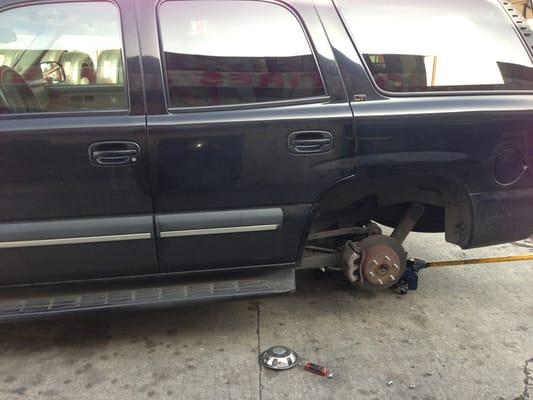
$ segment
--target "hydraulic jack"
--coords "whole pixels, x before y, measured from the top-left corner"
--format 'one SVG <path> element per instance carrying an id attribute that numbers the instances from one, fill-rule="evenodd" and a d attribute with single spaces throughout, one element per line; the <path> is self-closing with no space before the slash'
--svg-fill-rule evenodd
<path id="1" fill-rule="evenodd" d="M 418 286 L 418 274 L 422 269 L 433 268 L 466 265 L 473 265 L 495 263 L 515 262 L 520 261 L 533 260 L 533 254 L 525 254 L 527 255 L 504 256 L 500 257 L 482 258 L 475 259 L 453 260 L 429 262 L 418 259 L 411 259 L 407 260 L 406 268 L 404 273 L 396 286 L 395 286 L 400 294 L 405 295 L 411 290 L 416 290 Z"/>

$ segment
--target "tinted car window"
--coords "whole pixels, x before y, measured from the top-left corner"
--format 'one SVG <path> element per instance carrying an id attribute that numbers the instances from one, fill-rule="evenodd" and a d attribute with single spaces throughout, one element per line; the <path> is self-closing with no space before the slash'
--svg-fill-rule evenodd
<path id="1" fill-rule="evenodd" d="M 161 4 L 159 15 L 170 103 L 172 107 L 207 106 L 287 100 L 325 95 L 320 75 L 305 34 L 298 20 L 285 8 L 271 3 L 251 1 L 171 1 Z"/>
<path id="2" fill-rule="evenodd" d="M 338 4 L 355 43 L 362 55 L 378 86 L 387 91 L 398 92 L 477 90 L 533 90 L 533 71 L 531 59 L 511 21 L 497 0 L 448 0 L 443 2 L 423 0 L 404 0 L 398 3 L 385 0 L 338 0 Z"/>
<path id="3" fill-rule="evenodd" d="M 79 3 L 61 3 L 30 5 L 11 9 L 0 13 L 0 87 L 0 113 L 54 112 L 102 109 L 126 109 L 126 103 L 120 22 L 118 11 L 110 2 L 81 2 Z"/>

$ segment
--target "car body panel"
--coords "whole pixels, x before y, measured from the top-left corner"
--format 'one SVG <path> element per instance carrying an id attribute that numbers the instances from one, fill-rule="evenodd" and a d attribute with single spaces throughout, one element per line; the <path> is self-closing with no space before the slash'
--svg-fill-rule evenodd
<path id="1" fill-rule="evenodd" d="M 135 22 L 135 11 L 126 0 L 115 3 L 119 10 L 123 24 L 124 47 L 126 62 L 129 110 L 22 114 L 4 115 L 0 117 L 0 227 L 4 247 L 0 246 L 0 256 L 4 265 L 0 279 L 2 285 L 52 282 L 100 278 L 157 272 L 157 259 L 153 229 L 151 188 L 149 178 L 147 137 L 138 43 Z M 96 166 L 91 163 L 89 149 L 92 144 L 109 141 L 124 141 L 138 144 L 140 151 L 134 165 L 111 167 Z M 28 3 L 16 0 L 5 0 L 0 3 L 0 12 L 8 8 Z M 142 240 L 127 240 L 132 233 L 145 235 Z M 25 240 L 26 246 L 9 246 L 5 243 Z M 32 241 L 52 241 L 46 246 L 32 246 Z M 142 221 L 132 232 L 131 221 L 139 217 Z M 103 242 L 101 238 L 117 235 L 116 240 Z M 24 226 L 24 236 L 19 236 L 20 223 Z M 100 237 L 100 240 L 86 241 L 87 237 Z M 75 241 L 68 240 L 58 243 L 58 239 L 83 239 Z M 62 230 L 50 229 L 54 226 L 62 226 Z"/>
<path id="2" fill-rule="evenodd" d="M 122 22 L 128 105 L 126 110 L 0 116 L 0 256 L 7 265 L 0 274 L 0 285 L 47 284 L 52 282 L 126 280 L 199 273 L 204 277 L 216 271 L 267 269 L 276 266 L 289 270 L 298 262 L 320 200 L 348 181 L 357 189 L 372 183 L 422 177 L 443 178 L 455 183 L 467 196 L 467 225 L 449 228 L 461 232 L 446 238 L 466 248 L 521 239 L 532 233 L 533 176 L 530 167 L 533 157 L 533 93 L 494 93 L 490 92 L 391 94 L 377 88 L 332 0 L 267 1 L 287 8 L 300 22 L 312 48 L 326 92 L 322 97 L 268 103 L 186 109 L 169 108 L 157 18 L 158 0 L 116 0 Z M 88 149 L 96 142 L 127 141 L 139 145 L 139 156 L 134 165 L 108 168 L 93 165 Z M 325 133 L 333 139 L 327 152 L 315 154 L 294 154 L 289 138 L 299 132 Z M 26 0 L 0 0 L 0 12 L 10 7 L 28 4 Z M 509 166 L 507 153 L 511 151 L 524 160 Z M 512 180 L 516 165 L 524 167 Z M 69 95 L 56 88 L 59 97 Z"/>
<path id="3" fill-rule="evenodd" d="M 304 26 L 314 45 L 315 54 L 320 66 L 328 97 L 271 104 L 238 105 L 231 107 L 206 107 L 197 109 L 167 110 L 165 91 L 160 85 L 163 75 L 154 1 L 137 1 L 143 52 L 145 82 L 154 82 L 153 90 L 148 90 L 148 131 L 150 146 L 155 219 L 170 215 L 179 220 L 180 214 L 186 211 L 201 221 L 203 211 L 227 210 L 247 212 L 251 209 L 275 207 L 283 209 L 283 219 L 277 230 L 229 234 L 213 236 L 158 238 L 159 259 L 162 271 L 178 271 L 186 269 L 272 264 L 295 262 L 311 204 L 315 202 L 323 189 L 354 173 L 354 143 L 352 114 L 326 36 L 311 4 L 305 2 L 300 9 L 291 9 L 297 16 L 300 11 L 310 15 Z M 292 154 L 287 146 L 290 133 L 316 131 L 329 132 L 333 138 L 333 146 L 330 151 L 318 154 Z M 231 221 L 219 221 L 219 225 L 211 227 L 224 229 L 231 225 Z"/>
<path id="4" fill-rule="evenodd" d="M 347 89 L 355 119 L 357 149 L 355 183 L 365 184 L 403 177 L 443 177 L 455 182 L 469 195 L 471 224 L 452 241 L 465 248 L 485 246 L 526 237 L 533 232 L 530 215 L 521 204 L 533 201 L 527 189 L 533 185 L 533 177 L 529 167 L 533 161 L 533 94 L 526 91 L 522 93 L 483 92 L 385 93 L 376 87 L 356 48 L 357 40 L 350 37 L 341 15 L 332 8 L 329 1 L 317 0 L 317 9 L 327 31 Z M 503 153 L 512 149 L 520 157 L 515 166 L 496 167 Z M 502 183 L 497 180 L 497 174 L 516 174 L 515 178 Z M 526 226 L 519 228 L 512 227 L 522 223 Z"/>

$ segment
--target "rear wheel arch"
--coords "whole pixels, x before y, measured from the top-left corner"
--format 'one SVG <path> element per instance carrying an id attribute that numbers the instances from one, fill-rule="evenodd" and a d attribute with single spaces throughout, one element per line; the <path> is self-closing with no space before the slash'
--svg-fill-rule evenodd
<path id="1" fill-rule="evenodd" d="M 473 225 L 473 211 L 467 188 L 456 180 L 441 176 L 409 175 L 411 176 L 393 176 L 381 178 L 363 178 L 354 177 L 338 182 L 324 191 L 314 204 L 308 218 L 300 252 L 302 254 L 309 234 L 325 230 L 360 225 L 373 221 L 394 227 L 403 216 L 410 204 L 417 202 L 426 206 L 426 212 L 415 227 L 414 231 L 437 232 L 445 232 L 446 241 L 466 248 L 471 240 Z"/>

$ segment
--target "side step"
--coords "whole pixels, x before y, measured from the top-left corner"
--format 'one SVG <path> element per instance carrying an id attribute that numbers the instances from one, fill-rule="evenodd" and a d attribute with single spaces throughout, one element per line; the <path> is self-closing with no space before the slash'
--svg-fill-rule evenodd
<path id="1" fill-rule="evenodd" d="M 0 299 L 0 321 L 16 320 L 20 319 L 46 317 L 64 314 L 103 310 L 165 307 L 198 302 L 245 298 L 292 293 L 295 289 L 295 275 L 294 268 L 287 269 L 281 269 L 258 272 L 246 272 L 214 275 L 210 274 L 202 279 L 196 278 L 184 278 L 177 280 L 146 284 L 138 283 L 134 286 L 110 288 L 106 289 L 100 285 L 98 289 L 77 287 L 60 291 L 51 289 L 37 290 L 25 289 L 18 292 L 13 292 L 10 297 Z"/>

